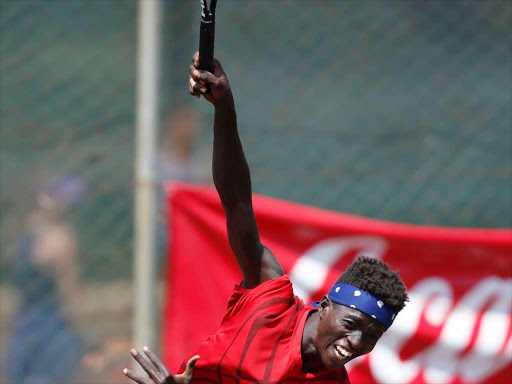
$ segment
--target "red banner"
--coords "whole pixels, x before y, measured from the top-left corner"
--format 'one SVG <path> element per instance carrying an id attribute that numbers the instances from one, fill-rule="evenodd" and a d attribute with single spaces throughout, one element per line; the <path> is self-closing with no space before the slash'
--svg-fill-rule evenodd
<path id="1" fill-rule="evenodd" d="M 272 250 L 293 282 L 295 293 L 304 300 L 319 300 L 359 253 L 381 259 L 398 269 L 409 290 L 410 301 L 378 343 L 373 352 L 350 363 L 348 369 L 352 383 L 437 383 L 441 384 L 484 383 L 503 383 L 512 377 L 512 229 L 461 229 L 417 226 L 385 222 L 332 212 L 260 196 L 254 196 L 253 203 L 262 242 Z M 169 194 L 171 232 L 170 261 L 167 275 L 169 284 L 163 327 L 164 360 L 175 371 L 184 358 L 219 327 L 232 287 L 243 279 L 228 243 L 224 215 L 219 199 L 214 189 L 175 183 Z"/>

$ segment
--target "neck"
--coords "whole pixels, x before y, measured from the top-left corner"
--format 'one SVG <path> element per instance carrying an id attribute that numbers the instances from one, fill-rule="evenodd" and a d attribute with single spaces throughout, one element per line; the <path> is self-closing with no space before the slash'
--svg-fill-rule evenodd
<path id="1" fill-rule="evenodd" d="M 302 372 L 316 372 L 324 367 L 317 349 L 315 342 L 319 320 L 319 315 L 318 311 L 311 311 L 306 321 L 302 337 L 301 349 L 302 365 Z"/>

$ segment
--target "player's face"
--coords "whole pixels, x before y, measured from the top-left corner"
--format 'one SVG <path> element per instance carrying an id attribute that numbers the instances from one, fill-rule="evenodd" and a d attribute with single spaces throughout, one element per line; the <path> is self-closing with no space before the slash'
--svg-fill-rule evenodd
<path id="1" fill-rule="evenodd" d="M 318 329 L 316 341 L 316 346 L 325 367 L 329 369 L 339 369 L 349 361 L 359 356 L 363 355 L 372 351 L 376 343 L 385 331 L 385 327 L 376 320 L 358 310 L 335 303 L 324 297 L 319 306 L 320 320 L 318 325 Z"/>

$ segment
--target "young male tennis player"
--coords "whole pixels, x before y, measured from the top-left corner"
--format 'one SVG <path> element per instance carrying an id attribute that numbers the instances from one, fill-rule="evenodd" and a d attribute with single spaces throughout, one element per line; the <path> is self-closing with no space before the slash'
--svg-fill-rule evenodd
<path id="1" fill-rule="evenodd" d="M 189 92 L 197 98 L 202 96 L 215 107 L 214 129 L 213 176 L 226 216 L 229 241 L 243 274 L 243 282 L 235 287 L 229 300 L 227 310 L 218 331 L 207 339 L 183 365 L 179 374 L 173 376 L 155 355 L 145 346 L 144 351 L 153 364 L 149 362 L 136 350 L 130 351 L 150 377 L 143 378 L 126 369 L 124 373 L 138 384 L 188 383 L 192 382 L 203 383 L 350 383 L 344 365 L 353 359 L 370 352 L 384 332 L 391 326 L 396 316 L 408 299 L 405 285 L 396 272 L 391 271 L 387 264 L 372 258 L 360 257 L 347 269 L 320 302 L 307 304 L 293 294 L 292 284 L 273 253 L 261 243 L 253 211 L 250 173 L 237 130 L 237 119 L 233 97 L 228 79 L 219 62 L 214 59 L 214 73 L 198 70 L 199 58 L 197 52 L 190 67 Z"/>

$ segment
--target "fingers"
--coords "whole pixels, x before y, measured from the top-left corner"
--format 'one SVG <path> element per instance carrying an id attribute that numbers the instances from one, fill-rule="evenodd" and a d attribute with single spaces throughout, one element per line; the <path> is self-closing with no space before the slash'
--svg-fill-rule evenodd
<path id="1" fill-rule="evenodd" d="M 133 349 L 129 352 L 131 353 L 133 357 L 150 377 L 153 381 L 158 382 L 158 378 L 157 373 L 151 365 L 137 350 Z"/>
<path id="2" fill-rule="evenodd" d="M 223 74 L 225 74 L 221 65 L 219 61 L 215 58 L 213 58 L 213 62 L 214 72 L 216 76 L 220 76 Z M 195 68 L 199 68 L 199 51 L 196 51 L 192 58 L 193 67 Z"/>
<path id="3" fill-rule="evenodd" d="M 126 368 L 123 371 L 124 374 L 129 378 L 139 384 L 148 384 L 148 381 L 145 379 L 135 374 L 130 370 Z"/>
<path id="4" fill-rule="evenodd" d="M 204 84 L 214 84 L 217 80 L 217 78 L 211 73 L 207 71 L 197 69 L 192 64 L 190 67 L 190 73 L 192 78 L 197 82 L 201 82 Z"/>
<path id="5" fill-rule="evenodd" d="M 199 72 L 192 64 L 189 69 L 190 69 L 190 73 L 191 73 L 189 81 L 189 93 L 198 98 L 200 97 L 200 94 L 204 94 L 207 93 L 207 89 L 205 81 L 201 80 L 200 79 Z"/>
<path id="6" fill-rule="evenodd" d="M 200 98 L 200 96 L 194 88 L 195 84 L 195 83 L 191 77 L 189 80 L 189 93 L 195 97 L 198 98 Z"/>
<path id="7" fill-rule="evenodd" d="M 189 80 L 189 93 L 194 96 L 198 98 L 200 98 L 200 94 L 204 94 L 207 92 L 207 88 L 203 85 L 199 83 L 196 83 L 191 77 Z"/>
<path id="8" fill-rule="evenodd" d="M 144 352 L 155 366 L 158 368 L 159 372 L 166 376 L 170 375 L 170 373 L 166 366 L 163 363 L 147 346 L 144 346 L 143 349 Z"/>
<path id="9" fill-rule="evenodd" d="M 199 67 L 199 51 L 196 51 L 193 56 L 192 59 L 193 64 L 196 68 Z"/>
<path id="10" fill-rule="evenodd" d="M 186 368 L 183 374 L 187 376 L 192 377 L 196 362 L 201 357 L 198 355 L 196 355 L 189 359 L 189 360 L 187 363 Z"/>
<path id="11" fill-rule="evenodd" d="M 221 64 L 217 59 L 213 58 L 214 73 L 199 69 L 199 52 L 197 52 L 193 55 L 192 60 L 193 64 L 189 68 L 190 72 L 189 87 L 189 93 L 197 98 L 203 95 L 205 99 L 214 104 L 221 102 L 225 100 L 232 101 L 232 96 L 231 91 L 227 77 L 222 68 Z"/>

